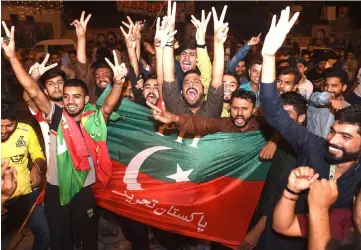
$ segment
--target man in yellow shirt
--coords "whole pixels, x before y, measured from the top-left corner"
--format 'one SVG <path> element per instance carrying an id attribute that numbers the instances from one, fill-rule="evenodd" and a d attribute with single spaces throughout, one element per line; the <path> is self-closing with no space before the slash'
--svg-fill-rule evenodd
<path id="1" fill-rule="evenodd" d="M 7 202 L 4 203 L 4 207 L 7 211 L 7 217 L 4 222 L 6 230 L 2 230 L 2 238 L 7 238 L 6 235 L 14 230 L 19 225 L 23 222 L 39 194 L 39 190 L 32 190 L 32 188 L 38 186 L 42 181 L 42 175 L 46 170 L 45 158 L 39 143 L 37 136 L 31 126 L 18 122 L 18 111 L 15 105 L 9 102 L 3 102 L 1 108 L 1 158 L 9 161 L 9 165 L 16 169 L 17 175 L 17 187 L 14 193 Z M 39 204 L 34 210 L 26 225 L 32 230 L 34 237 L 33 250 L 44 250 L 48 248 L 50 239 L 48 226 L 44 214 L 44 209 L 43 204 Z M 28 153 L 33 163 L 30 172 L 28 168 Z"/>

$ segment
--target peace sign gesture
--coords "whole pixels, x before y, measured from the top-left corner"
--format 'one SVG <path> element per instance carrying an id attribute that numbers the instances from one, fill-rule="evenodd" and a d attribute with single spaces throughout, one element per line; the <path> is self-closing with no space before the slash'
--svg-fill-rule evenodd
<path id="1" fill-rule="evenodd" d="M 128 24 L 124 22 L 121 22 L 129 29 L 127 34 L 121 25 L 120 28 L 124 36 L 126 41 L 126 45 L 128 49 L 134 49 L 136 46 L 136 40 L 134 34 L 133 35 L 134 24 L 130 18 L 128 17 L 127 17 L 130 22 L 130 24 Z"/>
<path id="2" fill-rule="evenodd" d="M 162 20 L 166 20 L 170 26 L 170 31 L 174 31 L 175 26 L 176 14 L 176 2 L 173 3 L 173 9 L 172 7 L 171 0 L 168 0 L 167 17 L 168 18 Z"/>
<path id="3" fill-rule="evenodd" d="M 11 30 L 10 32 L 5 22 L 3 20 L 2 23 L 6 36 L 1 38 L 1 45 L 4 51 L 6 56 L 10 59 L 16 58 L 15 48 L 14 33 L 15 29 L 14 26 L 11 26 Z"/>
<path id="4" fill-rule="evenodd" d="M 86 34 L 86 28 L 89 21 L 91 17 L 91 15 L 90 13 L 84 21 L 85 13 L 85 11 L 82 11 L 80 19 L 80 21 L 77 19 L 70 24 L 76 28 L 76 32 L 78 39 L 80 38 L 84 38 Z"/>
<path id="5" fill-rule="evenodd" d="M 162 102 L 162 107 L 161 109 L 151 103 L 147 101 L 147 105 L 152 109 L 154 119 L 159 121 L 165 124 L 170 124 L 177 121 L 179 118 L 178 116 L 166 111 L 164 102 Z"/>
<path id="6" fill-rule="evenodd" d="M 205 12 L 206 11 L 202 10 L 202 14 L 201 21 L 200 21 L 193 16 L 193 15 L 191 16 L 192 20 L 191 21 L 197 29 L 196 36 L 197 44 L 203 45 L 204 43 L 205 45 L 205 39 L 207 27 L 208 24 L 211 16 L 211 12 L 208 13 L 207 18 L 205 18 Z"/>
<path id="7" fill-rule="evenodd" d="M 177 32 L 177 30 L 173 31 L 170 31 L 171 29 L 172 24 L 167 21 L 168 19 L 168 17 L 166 15 L 164 18 L 163 16 L 162 26 L 160 26 L 160 19 L 158 16 L 156 26 L 156 32 L 154 42 L 155 47 L 159 47 L 164 48 L 166 45 L 168 41 L 173 42 L 174 40 L 174 36 Z"/>
<path id="8" fill-rule="evenodd" d="M 273 16 L 271 26 L 267 35 L 266 36 L 262 50 L 262 55 L 265 56 L 265 55 L 274 56 L 277 51 L 282 45 L 287 35 L 299 16 L 299 12 L 296 12 L 290 20 L 289 21 L 290 9 L 288 6 L 285 10 L 282 10 L 280 18 L 276 26 L 276 15 Z"/>
<path id="9" fill-rule="evenodd" d="M 50 54 L 48 53 L 42 63 L 40 65 L 37 61 L 33 66 L 30 67 L 29 74 L 31 75 L 32 79 L 37 80 L 47 71 L 51 69 L 56 67 L 59 64 L 55 63 L 51 65 L 47 66 L 45 65 L 47 64 Z"/>
<path id="10" fill-rule="evenodd" d="M 134 22 L 132 20 L 128 15 L 127 18 L 129 22 L 129 24 L 123 21 L 122 20 L 122 24 L 128 28 L 129 29 L 132 24 L 133 27 L 132 32 L 132 36 L 133 35 L 135 39 L 141 40 L 140 26 L 140 22 L 138 21 L 137 20 L 134 25 Z"/>
<path id="11" fill-rule="evenodd" d="M 219 19 L 218 18 L 216 11 L 214 7 L 212 7 L 213 16 L 214 24 L 214 34 L 215 42 L 222 43 L 223 43 L 226 41 L 227 37 L 227 33 L 229 29 L 228 24 L 229 23 L 224 23 L 225 14 L 228 7 L 229 6 L 225 5 Z"/>
<path id="12" fill-rule="evenodd" d="M 116 84 L 120 84 L 124 83 L 126 75 L 127 75 L 128 71 L 124 63 L 120 64 L 119 64 L 117 56 L 115 50 L 113 50 L 114 61 L 115 65 L 114 65 L 110 62 L 108 58 L 105 58 L 105 60 L 111 68 L 113 72 L 114 78 L 114 83 Z"/>

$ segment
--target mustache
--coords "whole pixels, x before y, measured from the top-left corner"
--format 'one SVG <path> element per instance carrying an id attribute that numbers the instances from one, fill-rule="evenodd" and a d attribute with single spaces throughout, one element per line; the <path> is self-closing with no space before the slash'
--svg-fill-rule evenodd
<path id="1" fill-rule="evenodd" d="M 190 90 L 194 90 L 197 94 L 198 93 L 197 89 L 196 89 L 192 87 L 191 87 L 187 89 L 186 94 L 188 94 Z"/>
<path id="2" fill-rule="evenodd" d="M 239 115 L 235 116 L 235 119 L 242 118 L 240 119 L 246 120 L 244 116 L 242 115 Z"/>
<path id="3" fill-rule="evenodd" d="M 154 97 L 155 98 L 156 97 L 154 93 L 149 93 L 146 97 L 146 98 L 150 97 Z"/>

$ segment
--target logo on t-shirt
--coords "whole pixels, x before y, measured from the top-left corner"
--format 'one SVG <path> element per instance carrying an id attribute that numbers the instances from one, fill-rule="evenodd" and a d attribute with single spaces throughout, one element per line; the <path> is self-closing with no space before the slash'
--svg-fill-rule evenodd
<path id="1" fill-rule="evenodd" d="M 24 160 L 25 155 L 24 154 L 20 154 L 20 155 L 13 156 L 10 158 L 13 163 L 18 163 L 22 162 L 23 158 Z"/>
<path id="2" fill-rule="evenodd" d="M 26 147 L 26 142 L 24 140 L 24 136 L 20 136 L 17 142 L 16 143 L 16 147 Z"/>

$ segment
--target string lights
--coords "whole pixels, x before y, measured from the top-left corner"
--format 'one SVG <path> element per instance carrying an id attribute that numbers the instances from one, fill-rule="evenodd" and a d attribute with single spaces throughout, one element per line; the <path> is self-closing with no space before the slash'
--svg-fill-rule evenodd
<path id="1" fill-rule="evenodd" d="M 23 16 L 24 17 L 28 15 L 41 15 L 52 14 L 56 12 L 62 12 L 63 10 L 63 0 L 57 1 L 52 0 L 48 0 L 46 1 L 10 1 L 2 2 L 6 5 L 10 12 L 16 11 L 17 12 L 19 16 Z"/>

